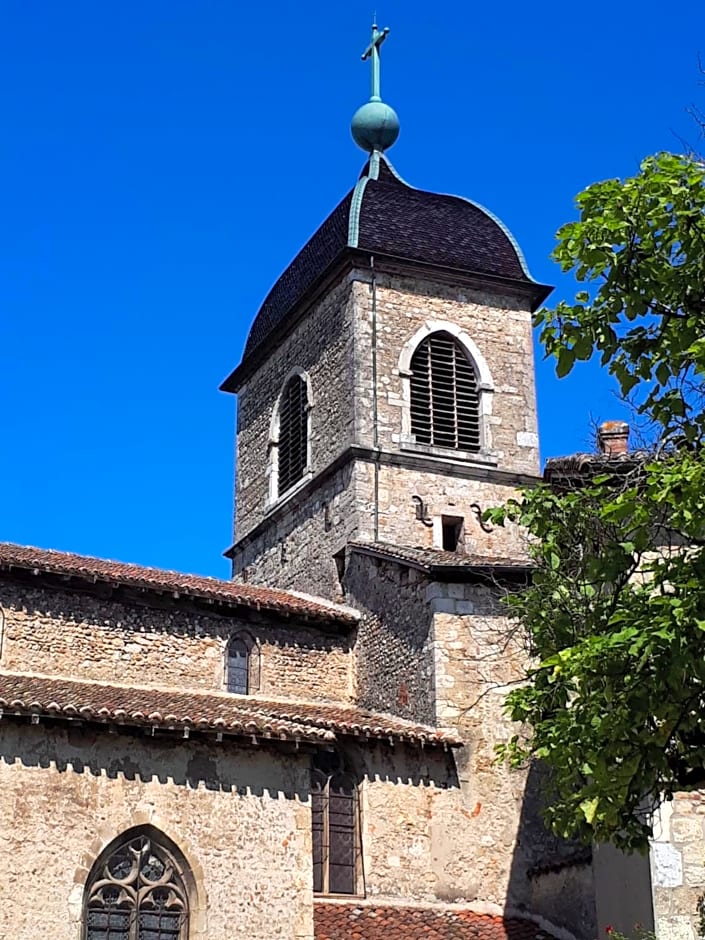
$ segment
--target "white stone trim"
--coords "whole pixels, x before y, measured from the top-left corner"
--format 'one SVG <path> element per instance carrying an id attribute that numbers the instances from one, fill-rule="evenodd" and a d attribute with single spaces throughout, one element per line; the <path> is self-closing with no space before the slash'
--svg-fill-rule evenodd
<path id="1" fill-rule="evenodd" d="M 268 483 L 265 510 L 269 510 L 298 489 L 302 483 L 310 479 L 312 475 L 312 417 L 313 403 L 312 386 L 310 375 L 300 367 L 293 367 L 284 378 L 271 416 L 268 444 L 266 474 Z M 281 400 L 285 389 L 290 380 L 296 376 L 302 377 L 306 385 L 307 441 L 306 465 L 302 479 L 293 484 L 285 493 L 279 494 L 279 441 Z"/>
<path id="2" fill-rule="evenodd" d="M 402 427 L 400 441 L 401 445 L 417 445 L 411 429 L 411 362 L 414 352 L 422 341 L 432 333 L 445 332 L 453 336 L 463 348 L 476 373 L 478 384 L 479 414 L 480 422 L 480 454 L 489 455 L 492 449 L 491 420 L 493 408 L 494 382 L 488 364 L 477 345 L 466 331 L 452 322 L 427 320 L 404 345 L 400 355 L 398 369 L 401 381 L 401 391 Z"/>

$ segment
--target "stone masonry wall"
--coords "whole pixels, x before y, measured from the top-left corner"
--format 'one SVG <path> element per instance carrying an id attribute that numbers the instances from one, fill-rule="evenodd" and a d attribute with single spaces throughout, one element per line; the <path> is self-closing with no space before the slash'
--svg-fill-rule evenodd
<path id="1" fill-rule="evenodd" d="M 358 701 L 366 707 L 431 724 L 435 719 L 433 703 L 435 693 L 430 639 L 431 617 L 424 599 L 425 579 L 419 572 L 388 562 L 351 552 L 348 557 L 345 579 L 348 596 L 364 614 L 355 648 Z"/>
<path id="2" fill-rule="evenodd" d="M 654 825 L 654 835 L 650 853 L 654 919 L 657 936 L 675 940 L 698 940 L 701 935 L 699 928 L 698 902 L 705 896 L 705 791 L 696 791 L 688 793 L 677 793 L 672 801 L 662 805 Z"/>
<path id="3" fill-rule="evenodd" d="M 379 445 L 383 453 L 406 461 L 407 466 L 391 466 L 382 458 L 378 478 L 378 537 L 382 540 L 414 545 L 440 545 L 440 515 L 459 515 L 465 517 L 465 550 L 497 557 L 517 556 L 525 547 L 515 528 L 483 533 L 474 515 L 473 504 L 484 509 L 513 495 L 512 485 L 496 478 L 495 469 L 510 475 L 537 475 L 538 453 L 530 315 L 516 299 L 418 279 L 394 278 L 381 274 L 377 278 L 377 328 Z M 267 445 L 271 419 L 282 381 L 294 364 L 309 371 L 313 385 L 312 442 L 314 475 L 350 444 L 373 447 L 372 295 L 368 271 L 355 271 L 297 325 L 240 391 L 237 482 L 237 544 L 233 560 L 233 577 L 264 584 L 341 598 L 334 556 L 350 539 L 373 540 L 375 533 L 375 470 L 372 461 L 360 459 L 322 482 L 305 485 L 280 505 L 267 511 Z M 428 321 L 447 321 L 467 331 L 486 359 L 494 381 L 491 454 L 457 459 L 404 446 L 402 439 L 402 379 L 398 369 L 402 347 Z M 414 494 L 423 498 L 437 527 L 424 527 L 415 517 Z M 269 523 L 249 539 L 246 534 L 263 521 Z"/>
<path id="4" fill-rule="evenodd" d="M 450 323 L 466 331 L 482 354 L 492 374 L 494 389 L 491 428 L 491 447 L 502 469 L 528 474 L 538 474 L 538 443 L 531 315 L 525 302 L 510 295 L 442 284 L 425 278 L 394 277 L 379 273 L 376 283 L 378 410 L 380 447 L 397 450 L 400 442 L 402 401 L 402 378 L 399 372 L 399 359 L 403 348 L 422 327 L 431 322 Z M 354 394 L 357 403 L 355 437 L 359 443 L 372 444 L 372 292 L 369 273 L 358 271 L 354 287 L 355 315 L 355 377 Z"/>
<path id="5" fill-rule="evenodd" d="M 352 312 L 350 284 L 346 278 L 328 293 L 299 323 L 283 343 L 272 349 L 271 355 L 245 383 L 238 394 L 236 498 L 236 538 L 240 539 L 264 518 L 268 496 L 268 481 L 266 473 L 271 422 L 277 399 L 288 373 L 297 366 L 310 375 L 312 389 L 311 434 L 312 470 L 314 474 L 327 465 L 353 440 L 353 400 L 351 395 L 353 351 Z"/>
<path id="6" fill-rule="evenodd" d="M 312 940 L 312 878 L 309 755 L 288 756 L 268 748 L 253 750 L 236 745 L 109 734 L 88 730 L 3 722 L 0 737 L 0 838 L 5 860 L 3 903 L 0 907 L 0 936 L 34 940 L 39 935 L 69 940 L 79 937 L 83 892 L 94 859 L 113 839 L 134 826 L 150 824 L 166 835 L 183 853 L 193 874 L 197 895 L 191 898 L 191 940 L 230 940 L 234 933 L 257 940 Z M 373 745 L 347 748 L 349 760 L 359 779 L 363 860 L 360 890 L 380 901 L 430 902 L 465 901 L 498 914 L 505 908 L 506 880 L 496 878 L 497 851 L 487 845 L 493 822 L 477 803 L 470 807 L 458 780 L 454 755 L 440 750 Z M 500 826 L 501 807 L 496 807 L 493 826 Z"/>
<path id="7" fill-rule="evenodd" d="M 261 618 L 249 621 L 105 601 L 86 594 L 35 588 L 0 580 L 0 605 L 6 614 L 0 669 L 142 685 L 221 691 L 224 687 L 225 649 L 230 636 L 243 628 L 259 643 L 261 654 L 260 695 L 327 700 L 349 700 L 352 692 L 351 640 L 347 637 L 334 637 L 291 620 L 286 627 Z"/>
<path id="8" fill-rule="evenodd" d="M 449 472 L 422 472 L 412 468 L 382 467 L 380 471 L 379 488 L 380 509 L 379 518 L 379 540 L 395 544 L 425 547 L 442 547 L 441 516 L 463 517 L 464 521 L 463 551 L 468 554 L 494 558 L 525 559 L 527 548 L 525 531 L 512 524 L 485 532 L 479 523 L 478 513 L 493 506 L 498 506 L 517 495 L 517 488 L 484 480 L 466 479 L 454 476 Z M 435 526 L 427 526 L 416 518 L 416 503 L 411 496 L 418 496 L 423 500 L 428 517 L 435 522 Z M 368 476 L 373 469 L 368 465 Z"/>
<path id="9" fill-rule="evenodd" d="M 574 881 L 573 890 L 582 894 L 569 896 L 547 892 L 541 895 L 529 881 L 528 872 L 534 866 L 548 861 L 559 862 L 576 848 L 554 838 L 541 824 L 542 793 L 537 774 L 511 770 L 496 759 L 496 745 L 507 741 L 516 729 L 503 711 L 507 693 L 524 674 L 527 656 L 522 632 L 506 615 L 501 601 L 506 588 L 497 583 L 434 583 L 427 586 L 426 597 L 433 611 L 433 646 L 436 683 L 436 720 L 440 726 L 455 726 L 466 745 L 458 761 L 459 784 L 469 813 L 463 836 L 477 849 L 471 863 L 484 872 L 485 882 L 504 891 L 508 908 L 524 905 L 554 923 L 560 923 L 585 940 L 594 940 L 586 932 L 586 912 L 592 910 L 592 881 L 587 877 Z"/>
<path id="10" fill-rule="evenodd" d="M 349 463 L 313 489 L 306 488 L 295 494 L 270 516 L 270 524 L 236 544 L 233 556 L 233 578 L 288 590 L 297 590 L 324 596 L 334 600 L 343 600 L 343 595 L 334 557 L 349 541 L 360 537 L 359 523 L 361 515 L 359 511 L 361 491 L 359 464 Z"/>
<path id="11" fill-rule="evenodd" d="M 283 757 L 275 753 L 154 739 L 148 743 L 128 736 L 52 729 L 45 726 L 13 725 L 3 720 L 0 741 L 0 839 L 4 860 L 0 936 L 19 940 L 34 940 L 41 935 L 59 940 L 78 940 L 84 887 L 91 864 L 99 852 L 117 836 L 132 826 L 149 823 L 164 833 L 181 849 L 193 871 L 198 896 L 192 899 L 190 940 L 231 940 L 234 934 L 258 940 L 311 940 L 313 933 L 309 778 L 306 758 Z"/>

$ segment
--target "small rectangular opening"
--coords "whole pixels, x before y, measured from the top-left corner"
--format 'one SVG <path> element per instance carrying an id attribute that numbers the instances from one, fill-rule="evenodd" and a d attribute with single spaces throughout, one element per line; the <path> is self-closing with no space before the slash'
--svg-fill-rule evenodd
<path id="1" fill-rule="evenodd" d="M 463 517 L 441 516 L 442 530 L 442 547 L 445 551 L 456 552 L 462 552 L 463 546 L 464 521 Z"/>

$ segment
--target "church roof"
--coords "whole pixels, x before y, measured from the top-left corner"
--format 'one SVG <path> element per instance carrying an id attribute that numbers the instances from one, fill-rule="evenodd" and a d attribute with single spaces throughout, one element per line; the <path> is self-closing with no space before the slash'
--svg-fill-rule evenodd
<path id="1" fill-rule="evenodd" d="M 235 391 L 246 370 L 270 344 L 266 342 L 294 323 L 298 307 L 344 258 L 360 253 L 478 277 L 483 280 L 520 285 L 537 307 L 551 290 L 532 279 L 517 243 L 503 224 L 486 209 L 464 198 L 416 189 L 402 180 L 383 154 L 373 153 L 365 166 L 358 182 L 312 236 L 277 280 L 264 301 L 251 327 L 241 364 L 221 386 L 224 391 Z"/>
<path id="2" fill-rule="evenodd" d="M 431 577 L 441 580 L 452 575 L 469 575 L 478 574 L 499 576 L 524 575 L 533 568 L 528 558 L 490 557 L 483 555 L 446 551 L 438 548 L 403 546 L 382 542 L 352 542 L 349 546 L 351 550 L 392 561 L 424 571 Z"/>
<path id="3" fill-rule="evenodd" d="M 378 904 L 319 902 L 314 905 L 314 940 L 551 940 L 551 936 L 532 921 L 520 918 L 483 914 L 455 907 L 451 908 L 387 906 Z"/>
<path id="4" fill-rule="evenodd" d="M 27 675 L 0 673 L 0 713 L 7 715 L 34 716 L 84 721 L 114 726 L 158 728 L 264 739 L 332 743 L 339 737 L 392 740 L 427 746 L 460 746 L 460 740 L 451 733 L 396 717 L 372 712 L 354 706 L 294 701 L 260 699 L 256 696 L 240 696 L 224 692 L 176 691 Z"/>
<path id="5" fill-rule="evenodd" d="M 0 543 L 0 570 L 21 569 L 36 575 L 48 574 L 119 585 L 170 595 L 174 597 L 182 596 L 199 599 L 228 606 L 261 609 L 285 616 L 296 616 L 348 626 L 358 623 L 359 614 L 351 608 L 329 602 L 321 598 L 201 576 L 101 559 L 93 557 L 8 543 Z"/>

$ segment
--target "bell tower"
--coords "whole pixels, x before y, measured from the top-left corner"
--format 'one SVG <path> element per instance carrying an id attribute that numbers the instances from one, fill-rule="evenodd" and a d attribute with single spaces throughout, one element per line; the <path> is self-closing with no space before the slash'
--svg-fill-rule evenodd
<path id="1" fill-rule="evenodd" d="M 551 289 L 532 280 L 518 245 L 497 217 L 468 199 L 415 189 L 401 178 L 385 154 L 400 133 L 396 112 L 380 98 L 380 49 L 389 31 L 373 25 L 371 41 L 362 58 L 371 62 L 371 98 L 354 115 L 351 129 L 355 141 L 369 155 L 358 180 L 274 284 L 254 320 L 241 362 L 220 387 L 238 395 L 235 540 L 229 551 L 235 579 L 341 598 L 345 551 L 350 544 L 441 551 L 495 559 L 517 555 L 518 535 L 510 530 L 493 531 L 480 520 L 483 509 L 506 500 L 516 486 L 534 481 L 539 471 L 531 315 Z"/>

